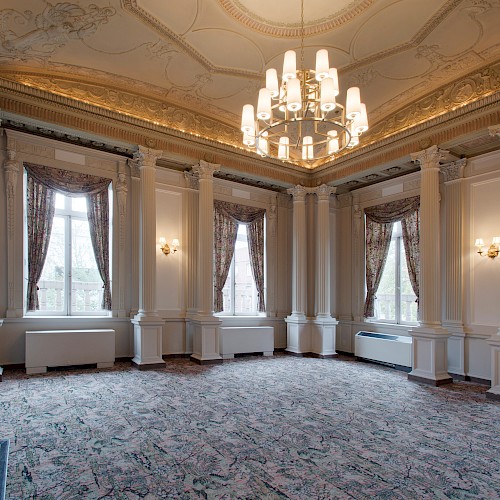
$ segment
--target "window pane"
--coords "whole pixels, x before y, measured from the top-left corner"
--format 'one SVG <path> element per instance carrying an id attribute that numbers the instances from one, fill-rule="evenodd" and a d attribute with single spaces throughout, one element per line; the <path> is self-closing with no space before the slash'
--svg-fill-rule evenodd
<path id="1" fill-rule="evenodd" d="M 87 213 L 87 210 L 86 197 L 72 197 L 71 199 L 72 207 L 72 211 Z"/>
<path id="2" fill-rule="evenodd" d="M 55 202 L 55 208 L 58 209 L 65 209 L 65 201 L 66 197 L 60 193 L 56 193 Z"/>
<path id="3" fill-rule="evenodd" d="M 417 309 L 416 296 L 413 291 L 410 280 L 407 265 L 405 252 L 403 243 L 401 245 L 401 254 L 400 258 L 401 262 L 401 319 L 402 322 L 417 322 Z"/>
<path id="4" fill-rule="evenodd" d="M 383 320 L 396 321 L 396 251 L 395 253 L 396 243 L 393 238 L 390 245 L 387 259 L 382 276 L 379 287 L 376 293 L 375 306 L 375 318 Z"/>
<path id="5" fill-rule="evenodd" d="M 61 312 L 64 310 L 65 266 L 65 226 L 63 217 L 55 216 L 53 220 L 53 224 L 48 251 L 41 278 L 38 284 L 39 289 L 38 294 L 40 307 L 40 311 L 46 311 Z M 62 202 L 64 207 L 64 196 Z"/>
<path id="6" fill-rule="evenodd" d="M 95 259 L 90 236 L 88 221 L 76 219 L 72 219 L 72 302 L 71 307 L 72 313 L 98 311 L 102 310 L 101 305 L 102 303 L 103 283 L 100 276 Z"/>
<path id="7" fill-rule="evenodd" d="M 232 286 L 232 270 L 233 264 L 232 262 L 225 284 L 223 288 L 223 312 L 231 313 L 232 309 L 232 292 L 231 294 Z"/>

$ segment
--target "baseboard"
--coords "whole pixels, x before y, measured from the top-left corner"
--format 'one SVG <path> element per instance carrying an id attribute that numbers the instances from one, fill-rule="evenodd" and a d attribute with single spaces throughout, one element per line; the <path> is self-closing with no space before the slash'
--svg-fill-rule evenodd
<path id="1" fill-rule="evenodd" d="M 488 379 L 484 379 L 475 377 L 465 376 L 464 379 L 465 381 L 469 381 L 477 384 L 490 386 L 491 385 L 491 381 Z"/>

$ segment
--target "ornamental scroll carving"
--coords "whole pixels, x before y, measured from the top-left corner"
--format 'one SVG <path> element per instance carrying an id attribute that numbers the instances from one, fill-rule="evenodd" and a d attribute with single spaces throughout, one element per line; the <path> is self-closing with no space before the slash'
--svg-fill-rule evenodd
<path id="1" fill-rule="evenodd" d="M 99 8 L 96 4 L 91 4 L 85 9 L 76 4 L 67 2 L 62 2 L 54 5 L 48 3 L 45 9 L 38 14 L 28 11 L 22 12 L 5 9 L 0 12 L 0 22 L 3 28 L 0 34 L 0 38 L 3 49 L 7 52 L 7 56 L 13 59 L 22 60 L 32 57 L 46 59 L 58 49 L 72 40 L 83 39 L 95 33 L 101 24 L 107 23 L 110 17 L 116 14 L 115 8 L 109 7 Z"/>
<path id="2" fill-rule="evenodd" d="M 7 217 L 8 235 L 9 239 L 13 239 L 14 237 L 16 219 L 15 214 L 15 199 L 17 184 L 19 169 L 19 165 L 15 158 L 17 153 L 13 150 L 8 150 L 8 159 L 5 163 L 4 167 L 5 173 L 6 190 L 7 200 Z"/>
<path id="3" fill-rule="evenodd" d="M 190 188 L 191 189 L 198 190 L 199 188 L 199 180 L 197 174 L 196 174 L 192 172 L 185 171 L 184 174 L 185 181 L 186 183 L 186 187 Z"/>

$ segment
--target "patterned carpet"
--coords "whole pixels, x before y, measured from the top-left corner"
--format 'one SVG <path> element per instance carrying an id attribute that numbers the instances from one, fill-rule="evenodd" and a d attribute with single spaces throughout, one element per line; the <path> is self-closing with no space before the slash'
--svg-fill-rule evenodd
<path id="1" fill-rule="evenodd" d="M 487 387 L 461 382 L 437 389 L 409 382 L 405 373 L 343 357 L 335 360 L 297 358 L 280 355 L 273 358 L 247 357 L 214 366 L 199 366 L 183 359 L 169 360 L 166 369 L 139 371 L 119 362 L 113 370 L 99 371 L 94 369 L 52 372 L 45 375 L 27 377 L 22 371 L 7 371 L 0 387 L 0 437 L 11 438 L 7 484 L 7 499 L 145 498 L 274 499 L 382 498 L 387 499 L 500 498 L 500 404 L 485 399 Z"/>

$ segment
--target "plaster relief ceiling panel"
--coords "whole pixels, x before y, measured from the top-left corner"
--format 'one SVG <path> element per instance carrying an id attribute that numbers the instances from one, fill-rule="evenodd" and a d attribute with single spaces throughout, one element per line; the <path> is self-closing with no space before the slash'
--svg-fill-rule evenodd
<path id="1" fill-rule="evenodd" d="M 257 104 L 258 89 L 264 84 L 266 68 L 275 67 L 281 75 L 284 51 L 296 49 L 300 65 L 301 33 L 300 0 L 105 0 L 69 0 L 65 2 L 36 0 L 2 0 L 0 8 L 0 77 L 162 125 L 188 132 L 241 149 L 240 119 L 242 104 Z M 494 92 L 495 77 L 481 86 L 477 76 L 472 92 L 459 85 L 473 71 L 494 68 L 500 57 L 500 0 L 304 0 L 304 67 L 313 68 L 316 49 L 328 48 L 331 64 L 339 69 L 340 89 L 339 102 L 344 103 L 347 87 L 358 85 L 368 111 L 371 130 L 378 139 L 447 110 Z M 444 104 L 440 96 L 452 82 L 458 82 L 453 101 Z"/>

